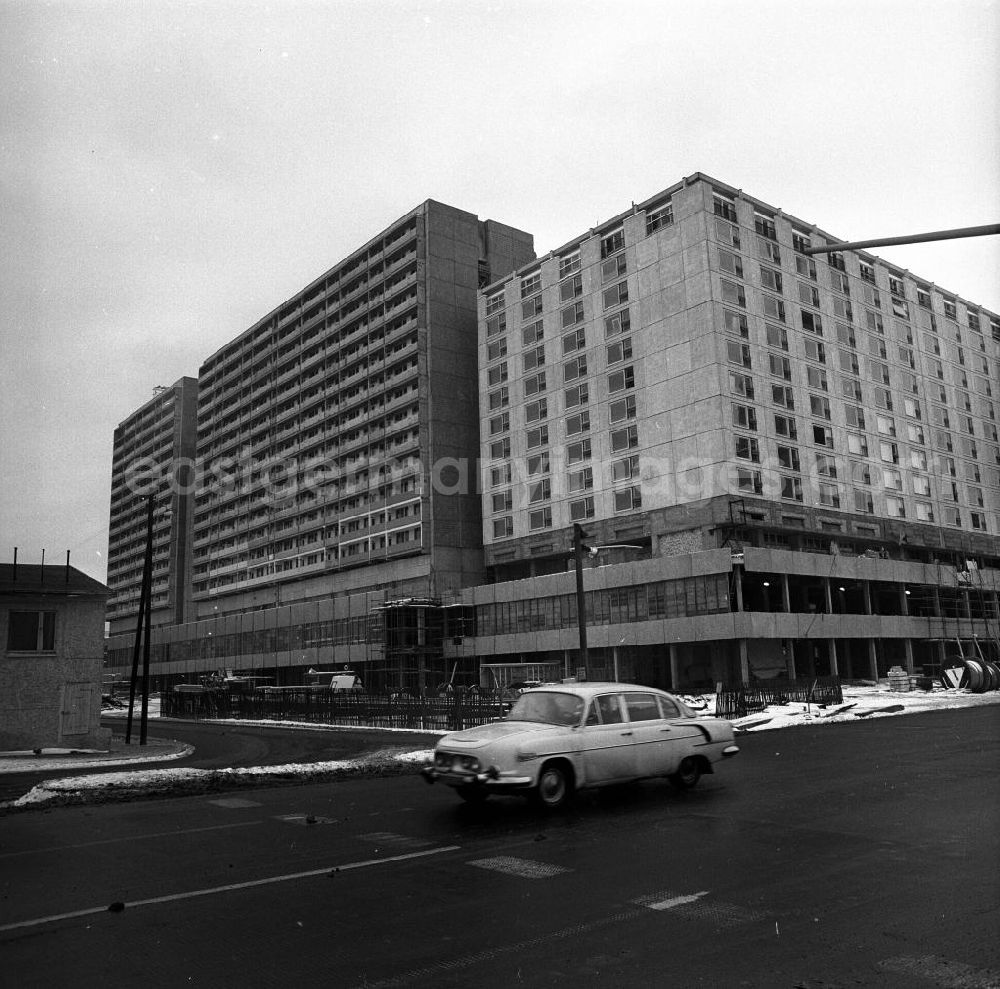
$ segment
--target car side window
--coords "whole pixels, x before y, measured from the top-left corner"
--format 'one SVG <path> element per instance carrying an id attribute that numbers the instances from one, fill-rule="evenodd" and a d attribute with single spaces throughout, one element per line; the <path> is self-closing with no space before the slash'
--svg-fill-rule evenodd
<path id="1" fill-rule="evenodd" d="M 600 723 L 600 718 L 596 700 L 590 702 L 584 724 L 588 726 L 597 725 Z"/>
<path id="2" fill-rule="evenodd" d="M 600 719 L 603 724 L 613 724 L 623 722 L 623 717 L 619 703 L 619 696 L 616 694 L 607 694 L 596 697 L 596 706 L 600 715 Z"/>
<path id="3" fill-rule="evenodd" d="M 657 720 L 661 718 L 656 695 L 644 693 L 630 692 L 623 695 L 630 722 L 639 722 Z"/>
<path id="4" fill-rule="evenodd" d="M 676 704 L 668 698 L 664 697 L 657 697 L 661 712 L 661 716 L 665 719 L 672 719 L 680 717 L 680 712 Z"/>

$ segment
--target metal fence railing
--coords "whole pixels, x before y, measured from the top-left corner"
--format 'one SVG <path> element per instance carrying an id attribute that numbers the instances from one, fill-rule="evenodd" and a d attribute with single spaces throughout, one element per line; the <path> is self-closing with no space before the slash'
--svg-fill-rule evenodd
<path id="1" fill-rule="evenodd" d="M 839 677 L 829 676 L 806 679 L 791 679 L 781 678 L 722 686 L 716 691 L 716 716 L 729 719 L 734 719 L 765 710 L 769 706 L 791 703 L 838 704 L 844 701 Z"/>
<path id="2" fill-rule="evenodd" d="M 337 691 L 303 688 L 275 688 L 245 691 L 206 688 L 181 692 L 164 692 L 161 701 L 161 716 L 190 719 L 229 719 L 294 721 L 341 725 L 452 731 L 484 724 L 503 718 L 510 707 L 510 702 L 486 695 L 452 694 L 441 696 L 416 696 L 408 694 L 376 695 L 353 691 Z"/>

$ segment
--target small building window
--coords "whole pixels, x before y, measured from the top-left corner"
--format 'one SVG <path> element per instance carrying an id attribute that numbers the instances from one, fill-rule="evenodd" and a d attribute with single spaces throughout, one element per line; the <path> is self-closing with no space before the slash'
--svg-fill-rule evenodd
<path id="1" fill-rule="evenodd" d="M 54 651 L 55 611 L 16 611 L 9 611 L 7 651 Z"/>

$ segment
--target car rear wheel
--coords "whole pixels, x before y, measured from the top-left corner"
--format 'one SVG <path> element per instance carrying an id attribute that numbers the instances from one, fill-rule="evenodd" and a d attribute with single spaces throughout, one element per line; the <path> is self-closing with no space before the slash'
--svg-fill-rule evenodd
<path id="1" fill-rule="evenodd" d="M 692 757 L 686 757 L 681 762 L 677 771 L 669 777 L 671 783 L 681 789 L 692 789 L 698 782 L 701 775 L 701 767 L 698 760 Z"/>
<path id="2" fill-rule="evenodd" d="M 480 804 L 484 802 L 488 795 L 484 788 L 473 786 L 462 786 L 457 788 L 457 793 L 462 800 L 470 804 Z"/>
<path id="3" fill-rule="evenodd" d="M 555 810 L 565 806 L 572 794 L 572 784 L 570 776 L 566 768 L 558 763 L 549 763 L 541 770 L 536 787 L 533 794 L 535 800 L 539 805 L 548 810 Z"/>

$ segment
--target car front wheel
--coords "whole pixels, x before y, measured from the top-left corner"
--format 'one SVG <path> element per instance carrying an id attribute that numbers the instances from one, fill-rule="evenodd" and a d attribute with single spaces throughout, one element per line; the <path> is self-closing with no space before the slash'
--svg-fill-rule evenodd
<path id="1" fill-rule="evenodd" d="M 566 805 L 572 794 L 572 784 L 570 776 L 566 768 L 556 763 L 550 763 L 542 768 L 533 796 L 538 804 L 548 810 L 555 810 Z"/>
<path id="2" fill-rule="evenodd" d="M 669 777 L 670 781 L 677 787 L 681 789 L 692 789 L 698 782 L 701 775 L 701 768 L 698 760 L 692 757 L 686 757 L 681 762 L 676 772 Z"/>

